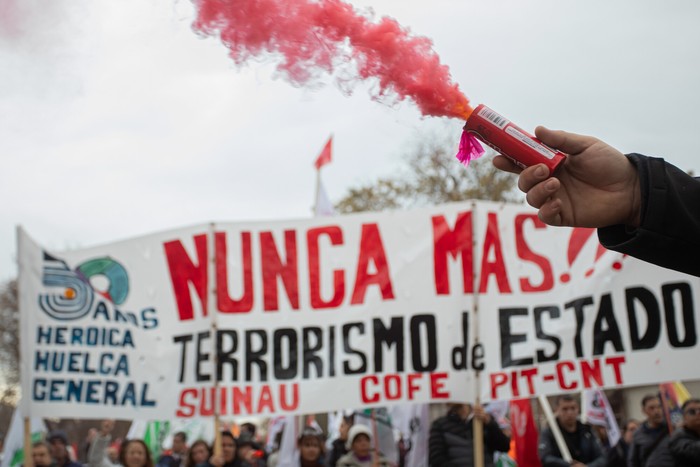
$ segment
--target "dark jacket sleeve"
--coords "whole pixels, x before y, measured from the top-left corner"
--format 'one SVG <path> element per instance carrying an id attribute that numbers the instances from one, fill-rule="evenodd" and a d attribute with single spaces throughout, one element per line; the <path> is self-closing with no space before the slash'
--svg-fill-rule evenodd
<path id="1" fill-rule="evenodd" d="M 640 467 L 639 450 L 639 444 L 638 435 L 635 431 L 632 442 L 629 447 L 627 459 L 627 467 Z"/>
<path id="2" fill-rule="evenodd" d="M 327 465 L 330 467 L 336 467 L 337 464 L 340 458 L 344 455 L 344 451 L 343 451 L 341 446 L 339 444 L 336 439 L 332 444 L 332 448 L 328 454 Z"/>
<path id="3" fill-rule="evenodd" d="M 700 465 L 700 440 L 696 439 L 693 439 L 684 433 L 684 429 L 679 429 L 671 439 L 669 445 L 669 449 L 673 458 L 676 463 L 682 463 L 686 465 Z"/>
<path id="4" fill-rule="evenodd" d="M 445 464 L 447 461 L 447 448 L 441 427 L 441 423 L 442 419 L 437 419 L 432 425 L 430 429 L 429 442 L 429 466 L 434 467 L 438 467 Z"/>
<path id="5" fill-rule="evenodd" d="M 588 429 L 590 444 L 590 458 L 595 459 L 585 464 L 589 467 L 605 467 L 607 460 L 602 445 L 596 436 L 589 427 Z"/>
<path id="6" fill-rule="evenodd" d="M 484 440 L 488 451 L 492 453 L 496 451 L 503 452 L 508 452 L 510 449 L 510 438 L 503 433 L 496 421 L 492 419 L 484 425 Z"/>
<path id="7" fill-rule="evenodd" d="M 700 250 L 700 181 L 661 159 L 648 157 L 637 154 L 629 154 L 628 158 L 638 169 L 641 191 L 641 222 L 639 228 L 631 229 L 623 225 L 616 225 L 598 229 L 599 240 L 606 248 L 626 254 L 660 266 L 690 274 L 700 277 L 700 261 L 697 261 L 697 254 Z"/>
<path id="8" fill-rule="evenodd" d="M 545 428 L 540 434 L 539 445 L 539 454 L 541 461 L 543 467 L 569 467 L 570 464 L 563 459 L 559 453 L 553 434 L 549 428 Z"/>

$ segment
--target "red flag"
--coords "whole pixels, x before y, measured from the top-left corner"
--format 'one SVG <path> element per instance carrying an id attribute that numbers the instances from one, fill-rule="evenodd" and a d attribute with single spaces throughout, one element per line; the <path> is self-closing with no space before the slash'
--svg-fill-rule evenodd
<path id="1" fill-rule="evenodd" d="M 538 433 L 535 424 L 529 399 L 511 400 L 511 425 L 512 429 L 511 438 L 515 443 L 515 459 L 519 467 L 540 467 L 541 464 L 538 453 Z"/>
<path id="2" fill-rule="evenodd" d="M 323 149 L 317 158 L 314 164 L 316 169 L 318 170 L 324 165 L 331 162 L 332 142 L 332 135 L 328 140 Z"/>

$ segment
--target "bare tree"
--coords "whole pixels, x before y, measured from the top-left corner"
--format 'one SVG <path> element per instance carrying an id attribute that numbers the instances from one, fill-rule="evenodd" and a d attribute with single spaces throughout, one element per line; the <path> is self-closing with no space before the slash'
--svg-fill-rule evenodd
<path id="1" fill-rule="evenodd" d="M 0 378 L 4 380 L 4 387 L 0 388 L 0 403 L 8 402 L 15 399 L 19 385 L 19 318 L 18 287 L 16 279 L 3 284 L 0 288 L 0 367 L 1 369 Z"/>
<path id="2" fill-rule="evenodd" d="M 481 200 L 520 202 L 522 199 L 515 189 L 517 183 L 514 175 L 500 171 L 492 166 L 490 153 L 473 162 L 466 168 L 455 159 L 454 138 L 442 137 L 431 137 L 417 144 L 413 152 L 408 155 L 405 165 L 395 177 L 382 178 L 362 186 L 350 188 L 347 193 L 336 205 L 336 209 L 342 213 L 365 211 L 378 211 L 474 199 Z"/>

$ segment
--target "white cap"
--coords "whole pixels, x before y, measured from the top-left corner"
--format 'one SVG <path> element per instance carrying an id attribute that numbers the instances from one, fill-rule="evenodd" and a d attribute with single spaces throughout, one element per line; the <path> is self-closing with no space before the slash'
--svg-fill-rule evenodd
<path id="1" fill-rule="evenodd" d="M 348 434 L 348 438 L 346 442 L 346 448 L 351 451 L 353 441 L 357 436 L 361 434 L 365 434 L 369 439 L 371 443 L 372 435 L 369 428 L 365 425 L 359 424 L 354 424 L 349 430 Z"/>

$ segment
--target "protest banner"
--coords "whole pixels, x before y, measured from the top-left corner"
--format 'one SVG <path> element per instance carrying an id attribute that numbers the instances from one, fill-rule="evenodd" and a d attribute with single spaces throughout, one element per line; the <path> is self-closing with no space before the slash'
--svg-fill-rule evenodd
<path id="1" fill-rule="evenodd" d="M 451 204 L 414 210 L 285 221 L 209 224 L 168 231 L 96 247 L 65 252 L 47 251 L 20 230 L 19 239 L 23 411 L 26 415 L 134 418 L 157 420 L 226 416 L 315 413 L 352 407 L 373 407 L 415 402 L 473 401 L 476 397 L 475 370 L 480 370 L 482 401 L 581 390 L 588 387 L 630 385 L 697 377 L 682 361 L 698 351 L 694 304 L 698 297 L 698 279 L 645 264 L 599 248 L 593 230 L 549 228 L 527 206 L 476 202 Z M 478 305 L 480 342 L 475 343 L 473 313 Z"/>
<path id="2" fill-rule="evenodd" d="M 482 386 L 483 397 L 507 399 L 596 388 L 653 384 L 659 381 L 698 378 L 687 364 L 698 351 L 697 327 L 698 278 L 658 267 L 604 249 L 598 244 L 594 229 L 553 229 L 542 224 L 536 217 L 525 214 L 517 206 L 505 206 L 498 212 L 490 213 L 489 228 L 498 228 L 502 239 L 515 239 L 515 256 L 505 249 L 499 262 L 505 274 L 493 276 L 492 284 L 486 284 L 480 297 L 481 319 L 488 384 Z"/>

